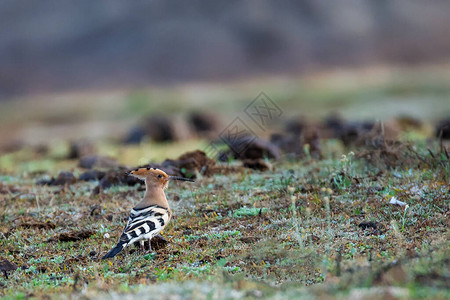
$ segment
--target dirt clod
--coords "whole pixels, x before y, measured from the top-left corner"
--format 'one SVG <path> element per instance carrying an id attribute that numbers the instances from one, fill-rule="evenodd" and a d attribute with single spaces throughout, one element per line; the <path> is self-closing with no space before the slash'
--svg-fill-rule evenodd
<path id="1" fill-rule="evenodd" d="M 56 178 L 52 177 L 53 178 L 45 178 L 37 180 L 36 183 L 38 185 L 49 185 L 53 186 L 62 185 L 68 185 L 76 183 L 76 178 L 71 172 L 63 171 L 64 172 L 60 172 Z"/>
<path id="2" fill-rule="evenodd" d="M 160 235 L 156 235 L 158 236 L 153 237 L 151 241 L 152 249 L 156 251 L 163 249 L 167 246 L 169 242 L 164 238 Z"/>
<path id="3" fill-rule="evenodd" d="M 158 142 L 171 141 L 176 140 L 175 127 L 173 120 L 168 117 L 164 116 L 156 116 L 156 115 L 148 118 L 144 123 L 143 129 L 147 136 L 154 141 Z"/>
<path id="4" fill-rule="evenodd" d="M 280 158 L 280 151 L 278 147 L 274 144 L 268 141 L 254 137 L 255 136 L 250 136 L 241 138 L 225 141 L 229 148 L 229 151 L 221 155 L 221 159 L 225 159 L 230 156 L 234 157 L 236 159 L 262 159 L 267 158 L 276 160 Z"/>
<path id="5" fill-rule="evenodd" d="M 17 227 L 26 228 L 34 228 L 47 230 L 56 228 L 56 225 L 50 221 L 48 220 L 44 222 L 40 221 L 30 217 L 26 217 L 22 219 L 21 219 L 19 225 L 18 223 Z"/>
<path id="6" fill-rule="evenodd" d="M 102 179 L 106 174 L 105 172 L 97 170 L 88 170 L 80 175 L 79 178 L 80 181 L 93 181 Z"/>
<path id="7" fill-rule="evenodd" d="M 0 272 L 2 272 L 7 279 L 8 277 L 8 272 L 11 271 L 15 271 L 18 267 L 17 265 L 5 259 L 1 259 L 0 262 Z"/>
<path id="8" fill-rule="evenodd" d="M 76 182 L 76 179 L 74 175 L 70 172 L 60 172 L 53 183 L 53 185 L 61 185 L 72 184 Z"/>
<path id="9" fill-rule="evenodd" d="M 218 125 L 217 116 L 215 116 L 211 114 L 199 112 L 192 112 L 188 117 L 188 121 L 192 126 L 195 132 L 199 135 L 203 135 L 207 133 L 216 131 L 218 129 Z"/>
<path id="10" fill-rule="evenodd" d="M 155 167 L 164 170 L 167 174 L 181 176 L 188 178 L 195 178 L 197 173 L 200 173 L 206 176 L 212 175 L 214 172 L 215 161 L 207 157 L 205 153 L 199 150 L 194 150 L 196 151 L 188 152 L 183 154 L 175 160 L 170 159 L 166 159 L 161 165 L 146 165 L 143 167 Z"/>
<path id="11" fill-rule="evenodd" d="M 113 186 L 120 185 L 126 185 L 133 186 L 137 184 L 141 184 L 145 183 L 141 180 L 133 176 L 126 174 L 125 170 L 117 170 L 115 171 L 111 171 L 107 172 L 105 176 L 102 177 L 100 181 L 98 186 L 94 189 L 94 194 L 98 194 L 101 190 L 109 188 Z"/>
<path id="12" fill-rule="evenodd" d="M 244 167 L 249 168 L 255 170 L 263 171 L 272 170 L 272 168 L 271 164 L 261 159 L 257 159 L 253 160 L 251 159 L 247 159 L 242 162 Z"/>
<path id="13" fill-rule="evenodd" d="M 89 238 L 90 236 L 94 234 L 94 232 L 90 230 L 83 230 L 81 231 L 75 231 L 65 232 L 58 235 L 47 240 L 47 242 L 61 241 L 64 242 L 73 241 L 77 241 Z"/>
<path id="14" fill-rule="evenodd" d="M 372 228 L 376 230 L 378 227 L 378 223 L 376 222 L 368 221 L 364 221 L 357 225 L 361 228 L 364 229 Z"/>
<path id="15" fill-rule="evenodd" d="M 450 118 L 442 120 L 436 125 L 435 133 L 437 138 L 441 137 L 446 140 L 450 140 Z"/>

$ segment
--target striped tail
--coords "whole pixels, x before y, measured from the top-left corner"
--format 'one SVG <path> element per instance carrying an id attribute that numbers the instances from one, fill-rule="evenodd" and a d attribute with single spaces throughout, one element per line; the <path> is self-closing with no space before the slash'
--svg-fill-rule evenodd
<path id="1" fill-rule="evenodd" d="M 116 246 L 105 255 L 105 256 L 101 258 L 104 259 L 110 258 L 115 256 L 121 251 L 124 249 L 124 244 L 126 243 L 119 242 Z"/>

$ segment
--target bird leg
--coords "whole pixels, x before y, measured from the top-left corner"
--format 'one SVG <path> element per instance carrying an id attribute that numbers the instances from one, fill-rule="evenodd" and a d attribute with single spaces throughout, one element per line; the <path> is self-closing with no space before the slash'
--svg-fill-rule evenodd
<path id="1" fill-rule="evenodd" d="M 146 253 L 150 254 L 148 253 L 152 253 L 151 240 L 152 239 L 147 240 L 149 241 L 149 247 L 147 251 L 146 252 Z"/>
<path id="2" fill-rule="evenodd" d="M 142 240 L 140 241 L 140 245 L 142 253 L 145 253 L 145 243 L 144 245 L 145 242 L 146 241 Z"/>

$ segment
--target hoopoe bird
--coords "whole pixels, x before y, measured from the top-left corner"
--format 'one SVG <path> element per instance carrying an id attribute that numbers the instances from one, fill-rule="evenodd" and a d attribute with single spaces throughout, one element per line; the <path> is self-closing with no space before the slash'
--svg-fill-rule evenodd
<path id="1" fill-rule="evenodd" d="M 175 176 L 170 176 L 160 169 L 152 168 L 140 168 L 127 173 L 141 179 L 145 180 L 146 190 L 143 200 L 132 209 L 127 224 L 122 233 L 116 246 L 103 257 L 103 259 L 114 257 L 126 247 L 139 241 L 143 250 L 145 241 L 149 239 L 149 253 L 151 250 L 151 239 L 163 230 L 171 219 L 172 213 L 164 192 L 168 185 L 169 180 L 194 181 L 186 178 Z"/>

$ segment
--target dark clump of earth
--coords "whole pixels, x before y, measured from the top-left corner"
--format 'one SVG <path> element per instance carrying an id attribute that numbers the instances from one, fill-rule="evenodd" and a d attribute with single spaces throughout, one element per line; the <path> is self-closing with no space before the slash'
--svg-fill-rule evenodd
<path id="1" fill-rule="evenodd" d="M 202 112 L 192 112 L 188 117 L 188 123 L 192 126 L 194 131 L 200 136 L 201 136 L 207 133 L 217 131 L 218 129 L 218 121 L 217 116 L 210 114 Z"/>
<path id="2" fill-rule="evenodd" d="M 285 123 L 285 131 L 296 136 L 300 136 L 305 128 L 305 122 L 298 117 L 299 118 L 293 118 L 289 120 Z"/>
<path id="3" fill-rule="evenodd" d="M 155 116 L 148 117 L 145 121 L 143 127 L 144 131 L 148 137 L 152 140 L 156 142 L 161 142 L 172 141 L 176 140 L 175 130 L 175 126 L 173 120 L 166 116 Z"/>
<path id="4" fill-rule="evenodd" d="M 118 185 L 126 185 L 133 186 L 137 184 L 141 184 L 145 183 L 141 180 L 133 176 L 127 174 L 127 172 L 124 168 L 119 170 L 112 170 L 108 172 L 102 177 L 98 185 L 94 190 L 92 193 L 97 194 L 102 190 Z"/>
<path id="5" fill-rule="evenodd" d="M 441 120 L 436 126 L 435 133 L 436 137 L 441 138 L 446 140 L 450 140 L 450 118 L 446 118 L 448 119 Z"/>
<path id="6" fill-rule="evenodd" d="M 263 171 L 271 170 L 272 168 L 272 166 L 267 162 L 261 159 L 246 159 L 242 161 L 243 166 L 254 170 Z"/>
<path id="7" fill-rule="evenodd" d="M 214 172 L 215 162 L 213 159 L 208 158 L 204 151 L 197 150 L 185 153 L 176 159 L 167 159 L 160 164 L 148 164 L 141 167 L 155 167 L 161 169 L 170 175 L 174 175 L 189 178 L 196 178 L 196 174 L 199 173 L 206 176 L 210 176 Z"/>
<path id="8" fill-rule="evenodd" d="M 18 267 L 17 265 L 5 259 L 1 259 L 3 260 L 0 260 L 0 273 L 1 271 L 7 280 L 8 278 L 8 274 L 10 271 L 14 271 L 19 268 Z"/>
<path id="9" fill-rule="evenodd" d="M 304 156 L 304 151 L 300 135 L 289 133 L 275 133 L 270 136 L 270 142 L 277 146 L 281 151 L 289 156 L 289 157 L 300 158 Z"/>
<path id="10" fill-rule="evenodd" d="M 155 235 L 151 240 L 151 247 L 152 251 L 157 251 L 166 248 L 169 242 L 169 241 L 160 235 Z M 144 249 L 149 249 L 149 243 L 150 242 L 146 241 L 144 243 Z M 140 248 L 140 244 L 137 242 L 133 245 Z"/>
<path id="11" fill-rule="evenodd" d="M 253 136 L 249 136 L 245 137 L 225 140 L 225 142 L 229 148 L 229 150 L 220 154 L 218 159 L 222 161 L 227 161 L 231 157 L 235 159 L 243 160 L 248 159 L 263 159 L 267 158 L 276 160 L 280 158 L 280 149 L 274 144 L 269 141 L 264 140 Z"/>
<path id="12" fill-rule="evenodd" d="M 77 179 L 76 178 L 71 172 L 64 171 L 59 173 L 57 177 L 53 177 L 49 179 L 41 179 L 37 180 L 36 184 L 39 185 L 49 185 L 53 186 L 64 185 L 68 185 L 76 183 Z"/>
<path id="13" fill-rule="evenodd" d="M 97 170 L 93 169 L 95 170 L 89 170 L 81 174 L 80 175 L 78 179 L 81 181 L 92 181 L 101 180 L 106 174 L 106 172 Z"/>
<path id="14" fill-rule="evenodd" d="M 158 168 L 170 175 L 196 179 L 197 173 L 208 176 L 218 172 L 213 159 L 208 158 L 206 154 L 203 151 L 197 150 L 196 151 L 188 152 L 182 155 L 178 158 L 174 160 L 168 159 L 161 163 L 153 163 L 140 166 L 132 169 L 141 168 Z M 98 186 L 93 190 L 94 194 L 98 194 L 102 190 L 118 185 L 126 185 L 133 186 L 137 184 L 143 185 L 144 181 L 127 174 L 128 168 L 122 167 L 117 170 L 111 170 L 104 173 L 94 170 L 83 173 L 79 180 L 95 180 L 95 178 L 100 179 Z"/>
<path id="15" fill-rule="evenodd" d="M 47 240 L 47 242 L 60 241 L 64 242 L 73 241 L 77 241 L 89 238 L 91 236 L 95 233 L 91 230 L 82 230 L 80 231 L 73 231 L 61 233 Z"/>

